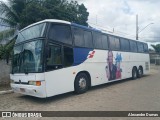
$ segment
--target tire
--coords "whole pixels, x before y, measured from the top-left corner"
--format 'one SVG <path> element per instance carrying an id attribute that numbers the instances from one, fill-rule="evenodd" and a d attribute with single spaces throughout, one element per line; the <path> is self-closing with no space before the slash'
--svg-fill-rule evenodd
<path id="1" fill-rule="evenodd" d="M 137 79 L 137 75 L 138 77 L 137 72 L 137 71 L 136 67 L 133 67 L 132 72 L 132 78 L 133 80 Z"/>
<path id="2" fill-rule="evenodd" d="M 138 72 L 138 78 L 141 78 L 143 75 L 143 71 L 142 67 L 139 67 Z"/>
<path id="3" fill-rule="evenodd" d="M 75 89 L 75 93 L 80 94 L 84 93 L 88 90 L 89 84 L 89 80 L 86 74 L 85 73 L 81 73 L 77 75 L 75 81 L 74 85 Z"/>

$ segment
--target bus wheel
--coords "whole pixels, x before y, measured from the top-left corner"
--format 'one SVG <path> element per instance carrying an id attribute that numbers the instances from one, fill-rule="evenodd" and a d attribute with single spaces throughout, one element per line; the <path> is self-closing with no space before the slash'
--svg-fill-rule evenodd
<path id="1" fill-rule="evenodd" d="M 132 72 L 132 78 L 133 80 L 137 78 L 137 71 L 136 67 L 133 67 Z"/>
<path id="2" fill-rule="evenodd" d="M 79 94 L 83 93 L 87 91 L 89 86 L 89 81 L 87 75 L 85 73 L 82 73 L 78 74 L 75 80 L 74 87 L 75 87 L 75 91 L 78 95 Z"/>
<path id="3" fill-rule="evenodd" d="M 138 72 L 138 78 L 141 78 L 143 74 L 143 70 L 142 67 L 139 67 Z"/>

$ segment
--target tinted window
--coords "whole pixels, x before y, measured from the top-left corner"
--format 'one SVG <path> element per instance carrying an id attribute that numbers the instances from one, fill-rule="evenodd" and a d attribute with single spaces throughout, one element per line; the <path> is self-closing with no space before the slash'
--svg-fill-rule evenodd
<path id="1" fill-rule="evenodd" d="M 144 47 L 144 52 L 147 53 L 148 53 L 148 46 L 145 42 Z"/>
<path id="2" fill-rule="evenodd" d="M 131 52 L 137 52 L 137 45 L 135 41 L 130 41 L 130 48 Z"/>
<path id="3" fill-rule="evenodd" d="M 76 46 L 84 47 L 85 45 L 85 43 L 83 37 L 83 30 L 78 28 L 74 28 L 73 31 L 74 29 L 74 41 Z"/>
<path id="4" fill-rule="evenodd" d="M 102 49 L 102 38 L 100 33 L 95 33 L 94 32 L 93 37 L 95 48 Z"/>
<path id="5" fill-rule="evenodd" d="M 34 38 L 43 37 L 46 24 L 47 23 L 40 23 L 42 24 L 38 24 L 23 30 L 24 31 L 20 31 L 18 35 L 18 38 L 16 39 L 16 43 L 22 42 L 26 40 L 33 39 Z"/>
<path id="6" fill-rule="evenodd" d="M 47 60 L 47 70 L 51 70 L 61 68 L 62 66 L 62 56 L 61 47 L 57 45 L 50 45 L 49 48 Z"/>
<path id="7" fill-rule="evenodd" d="M 92 36 L 91 32 L 87 31 L 84 31 L 84 35 L 85 47 L 93 48 L 91 47 L 93 47 Z"/>
<path id="8" fill-rule="evenodd" d="M 65 67 L 70 66 L 73 64 L 73 49 L 68 47 L 64 47 L 64 66 L 67 66 Z"/>
<path id="9" fill-rule="evenodd" d="M 120 50 L 120 43 L 119 38 L 115 38 L 115 44 L 116 50 Z"/>
<path id="10" fill-rule="evenodd" d="M 113 49 L 115 48 L 115 44 L 114 37 L 113 36 L 109 36 L 109 46 L 112 50 Z"/>
<path id="11" fill-rule="evenodd" d="M 122 39 L 124 38 L 120 39 L 121 46 L 121 50 L 124 51 L 129 51 L 130 50 L 129 41 L 126 39 Z"/>
<path id="12" fill-rule="evenodd" d="M 138 48 L 138 52 L 144 52 L 143 43 L 137 42 Z"/>
<path id="13" fill-rule="evenodd" d="M 108 40 L 106 35 L 102 35 L 102 48 L 104 49 L 108 49 Z"/>
<path id="14" fill-rule="evenodd" d="M 49 32 L 49 38 L 53 40 L 68 44 L 72 44 L 71 33 L 70 27 L 66 25 L 60 25 L 52 24 Z"/>
<path id="15" fill-rule="evenodd" d="M 113 37 L 114 36 L 109 36 L 110 49 L 115 50 L 119 50 L 120 48 L 119 38 Z"/>

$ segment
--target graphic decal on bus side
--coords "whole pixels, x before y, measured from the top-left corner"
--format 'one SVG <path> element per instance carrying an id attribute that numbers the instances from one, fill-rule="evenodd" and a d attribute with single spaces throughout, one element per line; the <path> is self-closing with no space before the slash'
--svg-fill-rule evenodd
<path id="1" fill-rule="evenodd" d="M 74 64 L 73 65 L 75 66 L 80 64 L 87 60 L 89 58 L 93 58 L 95 53 L 96 52 L 92 49 L 84 48 L 74 48 Z"/>
<path id="2" fill-rule="evenodd" d="M 109 81 L 119 79 L 121 79 L 121 71 L 122 73 L 121 64 L 122 59 L 121 52 L 119 55 L 117 52 L 115 60 L 116 62 L 114 65 L 113 61 L 113 57 L 114 59 L 113 52 L 112 51 L 108 51 L 107 65 L 106 68 L 106 75 Z"/>
<path id="3" fill-rule="evenodd" d="M 95 51 L 90 51 L 87 57 L 88 58 L 93 58 L 95 53 Z"/>

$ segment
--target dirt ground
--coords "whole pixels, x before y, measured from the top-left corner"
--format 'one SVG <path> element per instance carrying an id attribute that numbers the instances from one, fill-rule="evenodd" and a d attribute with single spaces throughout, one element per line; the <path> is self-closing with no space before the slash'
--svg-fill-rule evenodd
<path id="1" fill-rule="evenodd" d="M 88 92 L 84 94 L 76 95 L 73 92 L 45 99 L 41 99 L 29 96 L 19 94 L 15 93 L 10 94 L 0 95 L 0 111 L 39 111 L 43 110 L 44 111 L 159 111 L 160 109 L 160 75 L 160 67 L 152 66 L 151 65 L 151 70 L 150 75 L 148 75 L 136 80 L 131 80 L 129 79 L 120 81 L 91 88 Z M 150 120 L 151 118 L 119 118 L 117 119 L 121 120 L 127 120 L 131 119 L 133 120 L 137 119 L 146 120 L 146 119 Z M 75 119 L 75 118 L 53 118 L 55 119 L 62 119 L 66 120 Z M 86 120 L 90 119 L 94 120 L 95 119 L 96 120 L 97 118 L 81 118 L 81 119 Z M 106 118 L 99 118 L 97 119 L 108 119 Z M 109 118 L 113 120 L 117 118 Z M 153 118 L 151 119 L 159 119 L 157 118 Z"/>

